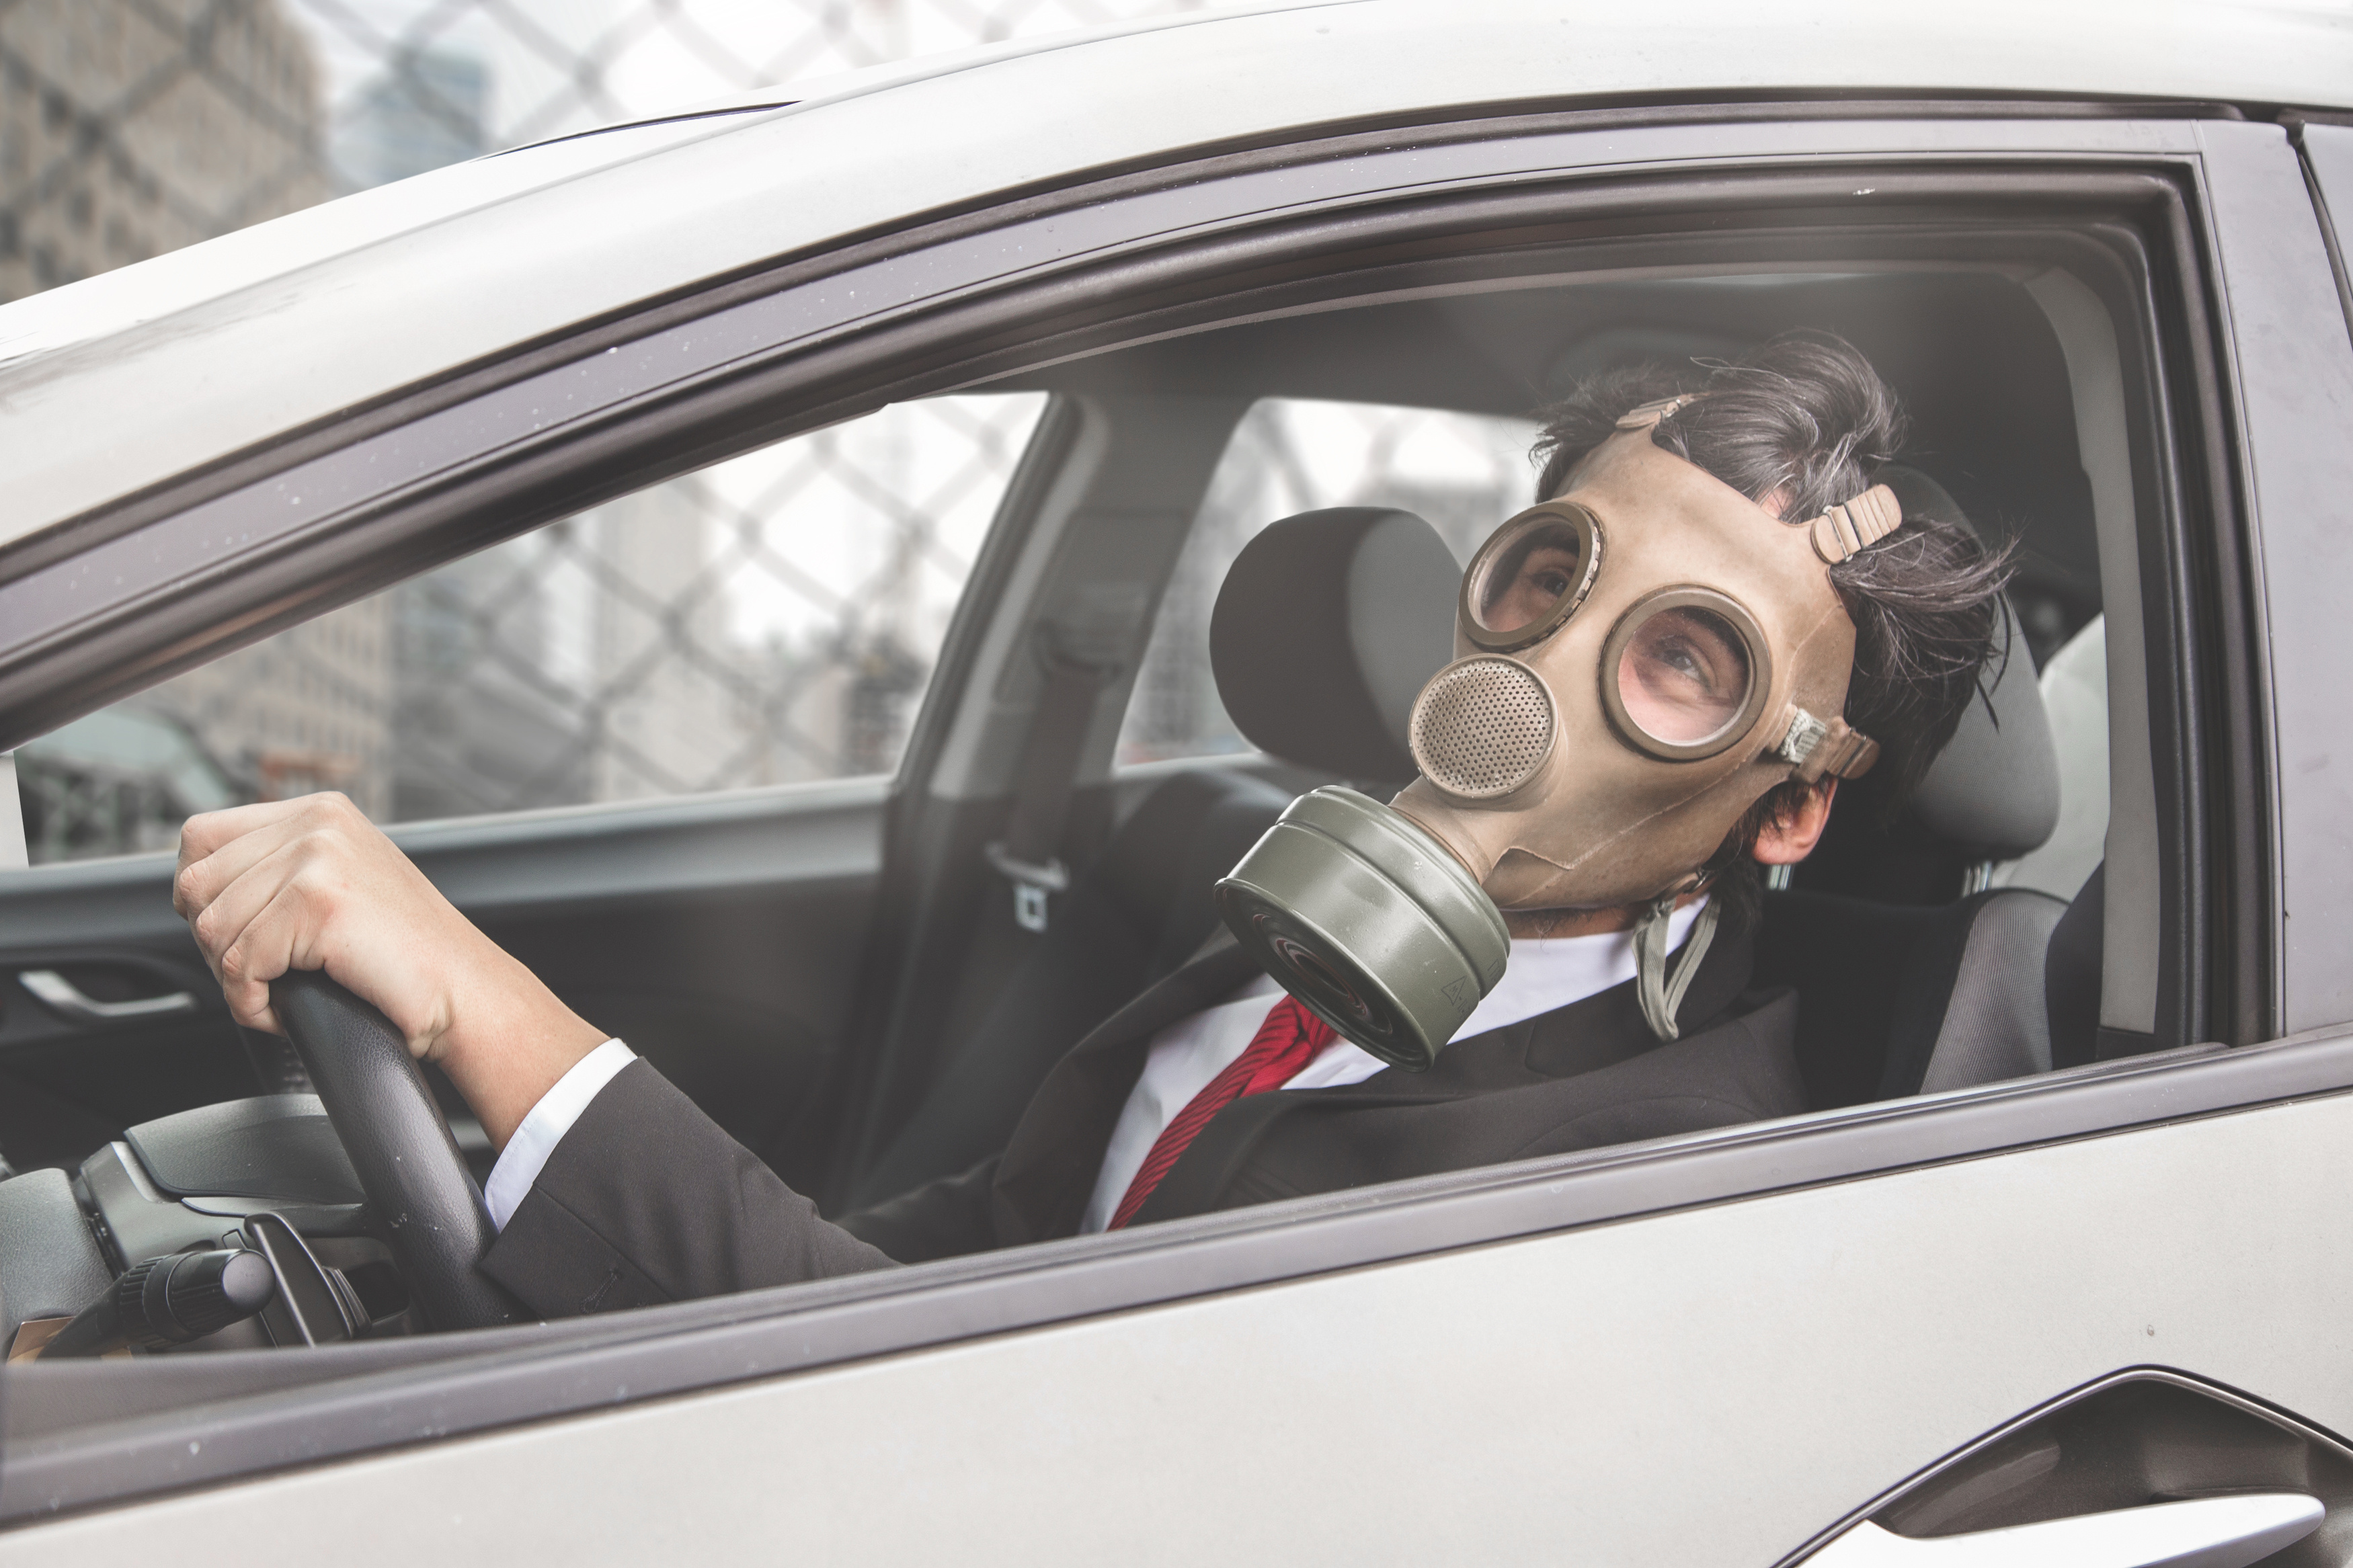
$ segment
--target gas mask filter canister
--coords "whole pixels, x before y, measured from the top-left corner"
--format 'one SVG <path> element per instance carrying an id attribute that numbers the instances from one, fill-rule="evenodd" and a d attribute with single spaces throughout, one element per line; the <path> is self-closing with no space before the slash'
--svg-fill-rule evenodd
<path id="1" fill-rule="evenodd" d="M 1511 518 L 1482 547 L 1462 577 L 1453 661 L 1428 682 L 1410 714 L 1409 744 L 1420 773 L 1388 807 L 1343 787 L 1301 796 L 1216 889 L 1225 923 L 1282 985 L 1345 1037 L 1394 1066 L 1424 1070 L 1503 974 L 1510 945 L 1501 910 L 1646 908 L 1636 939 L 1645 1013 L 1661 1038 L 1674 1037 L 1673 1009 L 1713 928 L 1704 915 L 1672 979 L 1664 973 L 1663 921 L 1678 898 L 1699 889 L 1717 868 L 1708 863 L 1752 804 L 1782 781 L 1860 776 L 1878 749 L 1842 721 L 1854 631 L 1826 570 L 1899 527 L 1901 509 L 1884 485 L 1804 522 L 1788 524 L 1651 439 L 1651 426 L 1687 398 L 1637 408 L 1573 473 L 1565 494 Z"/>

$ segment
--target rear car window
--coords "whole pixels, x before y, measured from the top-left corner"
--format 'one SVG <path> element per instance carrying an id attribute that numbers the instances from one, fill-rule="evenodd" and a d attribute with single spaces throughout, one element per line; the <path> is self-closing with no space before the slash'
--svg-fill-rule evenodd
<path id="1" fill-rule="evenodd" d="M 1235 429 L 1209 483 L 1167 586 L 1134 685 L 1118 743 L 1117 763 L 1128 764 L 1249 752 L 1219 699 L 1208 660 L 1208 625 L 1219 587 L 1240 550 L 1267 524 L 1298 512 L 1337 506 L 1394 507 L 1419 514 L 1435 527 L 1459 559 L 1465 562 L 1498 521 L 1529 503 L 1536 472 L 1528 453 L 1540 426 L 1533 420 L 1409 406 L 1290 398 L 1257 400 Z"/>

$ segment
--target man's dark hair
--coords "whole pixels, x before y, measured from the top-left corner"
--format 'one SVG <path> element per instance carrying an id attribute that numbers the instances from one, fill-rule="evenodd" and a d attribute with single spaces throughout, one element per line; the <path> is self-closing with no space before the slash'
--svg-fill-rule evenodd
<path id="1" fill-rule="evenodd" d="M 1658 423 L 1651 439 L 1757 501 L 1777 495 L 1784 519 L 1805 520 L 1862 492 L 1901 447 L 1906 423 L 1895 395 L 1854 347 L 1827 332 L 1796 332 L 1776 337 L 1733 363 L 1647 364 L 1597 374 L 1538 415 L 1546 424 L 1534 453 L 1542 464 L 1537 500 L 1559 494 L 1579 460 L 1613 433 L 1618 418 L 1639 405 L 1683 393 L 1704 394 Z M 1856 628 L 1855 662 L 1843 714 L 1851 726 L 1880 742 L 1892 807 L 1905 798 L 1957 727 L 1993 647 L 2010 569 L 2007 550 L 1991 553 L 1962 521 L 1907 512 L 1902 528 L 1828 571 Z M 1769 792 L 1746 815 L 1715 860 L 1732 868 L 1716 884 L 1744 913 L 1755 900 L 1754 864 L 1746 854 L 1766 825 L 1796 810 L 1811 786 L 1791 780 Z"/>

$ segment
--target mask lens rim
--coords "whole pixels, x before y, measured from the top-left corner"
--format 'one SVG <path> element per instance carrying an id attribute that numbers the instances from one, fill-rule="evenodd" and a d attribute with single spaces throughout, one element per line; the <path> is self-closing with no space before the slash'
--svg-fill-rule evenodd
<path id="1" fill-rule="evenodd" d="M 1458 595 L 1458 626 L 1468 641 L 1483 652 L 1508 653 L 1530 647 L 1556 633 L 1585 601 L 1598 578 L 1604 551 L 1604 534 L 1598 519 L 1579 503 L 1555 500 L 1540 503 L 1510 517 L 1481 547 L 1463 575 Z M 1482 624 L 1478 607 L 1489 575 L 1498 562 L 1530 533 L 1545 526 L 1565 523 L 1576 532 L 1583 571 L 1577 585 L 1556 601 L 1543 615 L 1522 626 L 1494 630 Z"/>
<path id="2" fill-rule="evenodd" d="M 1743 742 L 1760 721 L 1773 685 L 1773 668 L 1765 637 L 1752 616 L 1737 601 L 1713 590 L 1686 585 L 1658 590 L 1640 599 L 1624 612 L 1604 643 L 1599 669 L 1601 702 L 1613 729 L 1625 742 L 1643 752 L 1664 761 L 1691 762 L 1716 756 Z M 1625 706 L 1619 672 L 1627 648 L 1641 627 L 1661 612 L 1684 608 L 1705 611 L 1730 626 L 1744 646 L 1749 670 L 1748 687 L 1739 708 L 1720 728 L 1694 741 L 1681 742 L 1655 736 L 1635 721 Z"/>

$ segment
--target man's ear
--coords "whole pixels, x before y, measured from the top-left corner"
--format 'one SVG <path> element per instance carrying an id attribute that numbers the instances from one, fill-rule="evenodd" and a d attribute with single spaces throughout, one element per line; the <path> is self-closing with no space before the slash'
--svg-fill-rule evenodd
<path id="1" fill-rule="evenodd" d="M 1803 860 L 1813 851 L 1826 827 L 1839 781 L 1835 775 L 1822 777 L 1787 814 L 1767 820 L 1757 835 L 1751 853 L 1754 859 L 1762 866 L 1792 865 Z"/>

